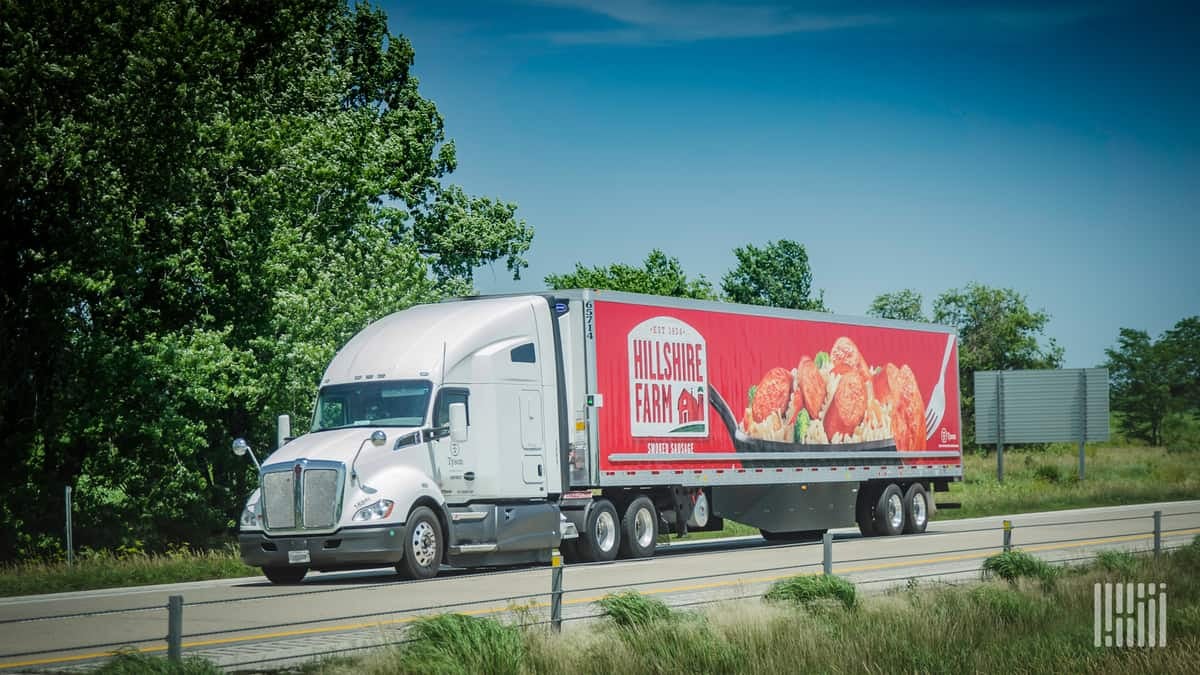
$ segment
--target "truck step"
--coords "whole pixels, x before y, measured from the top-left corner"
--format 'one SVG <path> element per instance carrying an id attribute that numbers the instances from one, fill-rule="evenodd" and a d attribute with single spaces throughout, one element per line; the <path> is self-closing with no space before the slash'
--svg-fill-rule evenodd
<path id="1" fill-rule="evenodd" d="M 938 510 L 947 509 L 961 509 L 961 502 L 936 502 L 936 507 Z"/>

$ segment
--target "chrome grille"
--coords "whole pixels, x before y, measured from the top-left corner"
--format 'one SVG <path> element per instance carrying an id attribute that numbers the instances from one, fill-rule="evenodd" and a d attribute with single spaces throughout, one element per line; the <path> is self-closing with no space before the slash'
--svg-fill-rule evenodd
<path id="1" fill-rule="evenodd" d="M 261 476 L 262 498 L 266 529 L 270 531 L 284 531 L 328 529 L 335 527 L 340 517 L 345 468 L 341 462 L 302 459 L 295 462 L 277 464 L 265 467 Z"/>
<path id="2" fill-rule="evenodd" d="M 303 474 L 302 509 L 302 519 L 306 528 L 326 528 L 334 526 L 339 484 L 339 471 L 332 469 L 308 469 Z"/>
<path id="3" fill-rule="evenodd" d="M 273 529 L 291 529 L 296 526 L 295 517 L 295 500 L 293 476 L 291 470 L 283 470 L 264 473 L 262 477 L 262 484 L 264 511 L 266 518 L 266 527 Z"/>

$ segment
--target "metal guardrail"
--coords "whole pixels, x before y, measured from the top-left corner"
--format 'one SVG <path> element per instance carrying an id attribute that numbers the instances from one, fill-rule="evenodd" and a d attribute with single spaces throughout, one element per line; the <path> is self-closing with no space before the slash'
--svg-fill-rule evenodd
<path id="1" fill-rule="evenodd" d="M 557 555 L 550 571 L 550 587 L 548 592 L 501 596 L 390 611 L 370 612 L 241 628 L 188 633 L 187 638 L 207 638 L 264 629 L 291 627 L 395 615 L 418 616 L 428 612 L 442 613 L 450 609 L 493 603 L 508 602 L 511 609 L 513 601 L 545 599 L 528 606 L 548 610 L 547 620 L 515 624 L 523 627 L 547 625 L 559 632 L 564 622 L 600 618 L 602 613 L 563 617 L 564 597 L 568 595 L 719 578 L 803 570 L 819 566 L 822 574 L 832 574 L 834 562 L 842 565 L 957 553 L 1011 550 L 1014 546 L 1012 535 L 1016 528 L 1011 520 L 1004 520 L 1000 527 L 954 530 L 951 534 L 1000 530 L 1001 537 L 994 545 L 934 551 L 834 560 L 834 537 L 827 533 L 822 537 L 822 561 L 631 582 L 615 585 L 601 585 L 564 589 L 564 570 Z M 167 611 L 167 634 L 137 640 L 15 652 L 0 655 L 0 660 L 88 650 L 115 650 L 135 645 L 144 645 L 141 650 L 164 651 L 151 643 L 165 644 L 168 660 L 179 661 L 184 653 L 184 607 L 236 603 L 254 600 L 276 600 L 329 593 L 408 585 L 393 582 L 201 601 L 186 606 L 182 595 L 171 595 L 167 604 L 0 620 L 0 625 L 51 621 L 151 611 Z M 1152 552 L 1156 556 L 1185 546 L 1163 547 L 1163 538 L 1175 532 L 1187 532 L 1189 528 L 1163 529 L 1163 519 L 1199 515 L 1200 511 L 1165 513 L 1157 509 L 1151 514 L 1152 526 L 1150 532 L 1126 533 L 1109 537 L 1067 538 L 1024 542 L 1015 546 L 1039 546 L 1135 536 L 1152 538 Z M 407 638 L 296 655 L 281 656 L 224 664 L 223 667 L 240 667 L 297 659 L 307 659 L 407 643 Z M 858 580 L 857 585 L 873 585 L 915 579 L 952 577 L 982 571 L 982 565 L 959 569 Z M 761 597 L 761 592 L 689 601 L 670 605 L 675 608 L 696 606 Z M 1021 524 L 1020 530 L 1094 523 L 1100 520 L 1074 520 Z M 1089 555 L 1049 561 L 1053 564 L 1066 564 L 1095 558 Z M 1146 515 L 1106 519 L 1102 522 L 1146 520 Z M 770 547 L 774 549 L 811 545 L 802 543 Z M 570 566 L 576 569 L 604 563 Z"/>

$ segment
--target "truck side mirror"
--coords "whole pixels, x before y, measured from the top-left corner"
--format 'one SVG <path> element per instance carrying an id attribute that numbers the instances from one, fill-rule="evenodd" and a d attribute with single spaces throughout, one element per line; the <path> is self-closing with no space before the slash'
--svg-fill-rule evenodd
<path id="1" fill-rule="evenodd" d="M 465 442 L 468 438 L 468 429 L 466 404 L 459 402 L 449 404 L 449 415 L 450 437 L 453 442 Z"/>

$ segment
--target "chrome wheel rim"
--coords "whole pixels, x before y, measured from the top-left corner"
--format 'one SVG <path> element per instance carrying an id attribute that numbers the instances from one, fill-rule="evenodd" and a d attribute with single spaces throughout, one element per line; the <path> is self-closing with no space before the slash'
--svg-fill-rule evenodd
<path id="1" fill-rule="evenodd" d="M 918 493 L 914 495 L 913 504 L 913 525 L 919 528 L 925 525 L 927 514 L 926 495 Z"/>
<path id="2" fill-rule="evenodd" d="M 431 525 L 426 520 L 417 524 L 413 531 L 412 538 L 412 548 L 414 560 L 420 567 L 429 567 L 437 560 L 437 546 L 436 533 Z"/>
<path id="3" fill-rule="evenodd" d="M 893 529 L 899 529 L 903 523 L 903 506 L 901 497 L 897 494 L 891 494 L 887 501 L 887 515 L 889 523 Z"/>
<path id="4" fill-rule="evenodd" d="M 709 517 L 707 499 L 703 492 L 701 492 L 694 503 L 691 521 L 697 527 L 703 527 L 707 525 Z"/>
<path id="5" fill-rule="evenodd" d="M 645 548 L 649 546 L 653 540 L 653 517 L 648 508 L 640 508 L 635 515 L 634 529 L 636 540 L 640 548 Z"/>
<path id="6" fill-rule="evenodd" d="M 611 550 L 615 544 L 616 536 L 616 530 L 614 517 L 609 511 L 602 511 L 597 517 L 594 530 L 595 534 L 594 539 L 600 550 L 605 551 Z"/>

